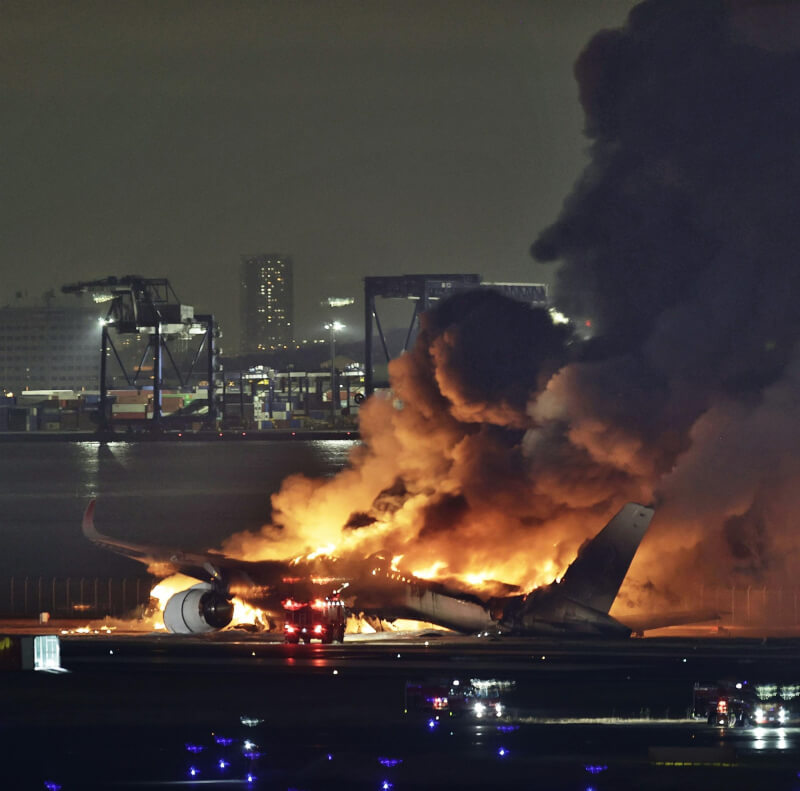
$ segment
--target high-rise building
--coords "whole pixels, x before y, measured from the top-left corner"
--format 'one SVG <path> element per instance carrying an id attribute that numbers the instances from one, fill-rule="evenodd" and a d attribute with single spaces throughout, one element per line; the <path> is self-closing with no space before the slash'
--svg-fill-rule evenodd
<path id="1" fill-rule="evenodd" d="M 240 352 L 244 354 L 265 351 L 289 344 L 293 339 L 293 278 L 291 257 L 279 254 L 241 255 L 241 333 Z"/>
<path id="2" fill-rule="evenodd" d="M 97 389 L 99 381 L 101 339 L 101 327 L 98 321 L 100 311 L 97 305 L 74 299 L 59 299 L 49 291 L 41 302 L 27 299 L 19 295 L 14 303 L 0 308 L 0 388 L 12 392 L 46 389 Z"/>

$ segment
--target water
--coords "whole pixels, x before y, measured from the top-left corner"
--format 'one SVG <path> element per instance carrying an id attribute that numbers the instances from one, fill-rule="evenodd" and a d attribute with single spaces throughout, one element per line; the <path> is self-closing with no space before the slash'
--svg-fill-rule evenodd
<path id="1" fill-rule="evenodd" d="M 0 578 L 15 575 L 73 576 L 134 575 L 144 571 L 141 565 L 93 546 L 81 535 L 81 517 L 89 499 L 97 498 L 96 526 L 100 531 L 120 538 L 197 550 L 218 547 L 226 537 L 242 530 L 256 530 L 270 519 L 270 497 L 288 474 L 299 473 L 314 476 L 331 476 L 346 465 L 349 452 L 356 442 L 348 440 L 327 441 L 168 443 L 9 443 L 0 445 Z"/>

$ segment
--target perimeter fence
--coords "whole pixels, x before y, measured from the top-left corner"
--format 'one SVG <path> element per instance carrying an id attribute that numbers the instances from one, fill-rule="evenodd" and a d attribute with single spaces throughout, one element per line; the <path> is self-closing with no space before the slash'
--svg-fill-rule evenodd
<path id="1" fill-rule="evenodd" d="M 118 618 L 133 618 L 141 616 L 148 604 L 151 590 L 155 582 L 154 577 L 111 578 L 14 576 L 0 582 L 0 618 L 22 618 L 37 617 L 46 611 L 52 618 L 101 618 L 107 616 Z"/>
<path id="2" fill-rule="evenodd" d="M 717 611 L 721 616 L 720 624 L 724 626 L 738 626 L 791 627 L 800 626 L 800 588 L 755 586 L 739 587 L 707 587 L 702 585 L 693 591 L 691 589 L 682 597 L 682 606 L 687 609 L 701 608 Z"/>
<path id="3" fill-rule="evenodd" d="M 57 577 L 16 576 L 0 580 L 0 618 L 34 618 L 47 611 L 54 618 L 101 618 L 107 616 L 117 618 L 139 618 L 148 606 L 152 589 L 156 580 L 152 577 Z M 800 588 L 780 587 L 722 587 L 702 585 L 685 591 L 679 603 L 668 609 L 691 610 L 701 609 L 720 613 L 720 626 L 757 627 L 800 627 Z"/>

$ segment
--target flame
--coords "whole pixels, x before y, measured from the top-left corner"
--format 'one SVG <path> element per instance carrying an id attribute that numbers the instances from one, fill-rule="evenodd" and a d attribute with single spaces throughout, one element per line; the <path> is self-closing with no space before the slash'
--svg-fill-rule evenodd
<path id="1" fill-rule="evenodd" d="M 440 576 L 440 571 L 449 565 L 443 561 L 435 561 L 432 565 L 426 568 L 416 569 L 411 572 L 413 576 L 423 579 L 434 579 Z"/>
<path id="2" fill-rule="evenodd" d="M 150 592 L 150 596 L 157 604 L 152 618 L 154 630 L 164 630 L 163 611 L 169 599 L 174 595 L 200 583 L 200 580 L 181 574 L 174 574 L 157 582 Z M 233 618 L 228 628 L 245 625 L 250 625 L 262 628 L 269 624 L 268 614 L 264 611 L 249 604 L 239 597 L 234 596 L 232 600 L 234 607 Z"/>
<path id="3" fill-rule="evenodd" d="M 326 545 L 319 548 L 313 552 L 308 554 L 306 557 L 307 560 L 312 560 L 319 557 L 324 556 L 332 557 L 336 547 L 335 543 L 330 543 Z"/>
<path id="4" fill-rule="evenodd" d="M 158 610 L 163 616 L 163 611 L 168 601 L 173 595 L 200 583 L 200 580 L 178 573 L 176 573 L 157 582 L 150 592 L 151 599 L 156 599 L 158 606 Z"/>
<path id="5" fill-rule="evenodd" d="M 234 609 L 233 618 L 229 628 L 244 625 L 251 625 L 264 628 L 268 625 L 269 621 L 266 613 L 259 608 L 254 607 L 237 597 L 232 598 Z"/>

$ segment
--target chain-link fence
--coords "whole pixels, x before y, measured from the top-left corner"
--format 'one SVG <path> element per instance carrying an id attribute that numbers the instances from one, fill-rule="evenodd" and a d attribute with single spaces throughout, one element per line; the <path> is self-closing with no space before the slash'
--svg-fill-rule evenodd
<path id="1" fill-rule="evenodd" d="M 107 616 L 118 618 L 139 617 L 148 604 L 150 591 L 155 583 L 154 577 L 113 578 L 109 577 L 52 577 L 17 576 L 0 580 L 0 618 L 33 618 L 46 611 L 54 618 L 101 618 Z M 686 591 L 678 607 L 672 606 L 666 609 L 704 610 L 719 613 L 721 626 L 754 627 L 800 627 L 800 588 L 762 587 L 701 587 Z"/>
<path id="2" fill-rule="evenodd" d="M 121 578 L 51 577 L 15 576 L 0 582 L 0 617 L 11 618 L 22 618 L 35 617 L 45 612 L 56 618 L 74 618 L 78 617 L 97 618 L 108 616 L 119 618 L 136 617 L 140 615 L 149 601 L 149 594 L 154 584 L 154 577 Z"/>
<path id="3" fill-rule="evenodd" d="M 800 588 L 791 588 L 758 586 L 736 587 L 710 587 L 700 586 L 693 594 L 689 592 L 683 599 L 684 607 L 716 610 L 721 616 L 721 625 L 740 626 L 788 627 L 800 626 Z"/>

